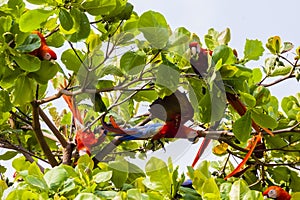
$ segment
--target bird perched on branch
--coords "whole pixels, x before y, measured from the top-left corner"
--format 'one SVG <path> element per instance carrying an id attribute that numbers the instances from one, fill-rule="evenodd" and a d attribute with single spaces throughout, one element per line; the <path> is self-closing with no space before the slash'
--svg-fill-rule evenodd
<path id="1" fill-rule="evenodd" d="M 41 33 L 38 31 L 33 31 L 32 34 L 34 34 L 38 35 L 41 41 L 41 46 L 37 49 L 36 49 L 30 53 L 30 54 L 35 56 L 39 58 L 41 59 L 39 60 L 55 60 L 57 59 L 57 55 L 56 54 L 53 50 L 49 48 L 46 42 L 46 40 L 42 33 Z"/>
<path id="2" fill-rule="evenodd" d="M 191 54 L 190 63 L 195 73 L 202 77 L 207 75 L 207 71 L 209 67 L 208 64 L 208 55 L 212 55 L 213 53 L 212 51 L 200 47 L 200 44 L 197 42 L 190 42 L 189 46 Z M 273 135 L 271 131 L 263 127 L 260 127 L 252 120 L 252 127 L 258 134 L 253 137 L 249 147 L 248 145 L 249 150 L 242 162 L 240 163 L 234 171 L 224 178 L 226 179 L 234 175 L 240 171 L 250 157 L 254 150 L 257 144 L 261 142 L 262 138 L 261 133 L 261 128 L 265 131 L 271 135 Z M 228 102 L 240 116 L 243 116 L 247 110 L 246 106 L 242 103 L 237 94 L 233 94 L 229 92 L 226 92 L 226 97 Z M 192 164 L 192 167 L 194 167 L 200 158 L 207 147 L 211 140 L 212 139 L 204 138 L 200 147 Z"/>
<path id="3" fill-rule="evenodd" d="M 289 200 L 291 199 L 291 195 L 286 191 L 280 187 L 278 186 L 272 186 L 268 187 L 263 193 L 263 196 L 277 200 Z"/>
<path id="4" fill-rule="evenodd" d="M 120 128 L 115 122 L 111 116 L 110 120 L 112 125 L 108 125 L 104 120 L 104 116 L 102 119 L 103 128 L 109 131 L 114 132 L 116 136 L 122 136 L 119 140 L 125 141 L 132 140 L 151 139 L 152 141 L 159 140 L 163 138 L 188 138 L 193 139 L 198 135 L 196 130 L 193 129 L 184 125 L 184 123 L 191 119 L 192 119 L 194 112 L 192 107 L 185 94 L 178 91 L 170 95 L 163 98 L 159 98 L 153 102 L 150 106 L 149 112 L 151 113 L 151 118 L 157 118 L 165 122 L 163 123 L 157 123 L 145 125 L 144 126 L 125 129 Z"/>

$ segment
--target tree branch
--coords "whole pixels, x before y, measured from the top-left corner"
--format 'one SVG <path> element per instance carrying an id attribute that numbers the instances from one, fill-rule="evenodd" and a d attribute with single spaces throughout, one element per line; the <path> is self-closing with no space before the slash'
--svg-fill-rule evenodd
<path id="1" fill-rule="evenodd" d="M 58 163 L 48 145 L 45 139 L 41 130 L 39 119 L 39 106 L 37 102 L 36 101 L 32 101 L 31 103 L 33 112 L 33 121 L 32 126 L 35 133 L 36 138 L 40 145 L 40 146 L 45 154 L 49 161 L 49 164 L 53 167 L 58 165 Z"/>

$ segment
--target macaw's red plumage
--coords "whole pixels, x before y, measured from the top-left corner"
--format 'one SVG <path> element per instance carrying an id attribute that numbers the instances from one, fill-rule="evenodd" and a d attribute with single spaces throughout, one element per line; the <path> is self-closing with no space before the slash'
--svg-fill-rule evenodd
<path id="1" fill-rule="evenodd" d="M 100 137 L 98 138 L 96 138 L 94 133 L 90 130 L 83 131 L 84 127 L 83 119 L 82 118 L 80 113 L 71 96 L 69 96 L 63 95 L 63 97 L 70 109 L 73 115 L 74 122 L 76 129 L 75 142 L 76 140 L 76 146 L 79 153 L 79 155 L 87 154 L 91 155 L 91 148 L 100 142 Z"/>
<path id="2" fill-rule="evenodd" d="M 291 199 L 291 195 L 286 191 L 280 187 L 278 186 L 272 186 L 268 187 L 263 193 L 263 196 L 277 200 L 289 200 Z"/>
<path id="3" fill-rule="evenodd" d="M 57 55 L 56 54 L 53 50 L 49 48 L 46 42 L 46 40 L 44 36 L 38 31 L 33 31 L 32 34 L 34 34 L 38 35 L 41 41 L 41 46 L 37 49 L 36 49 L 29 54 L 36 56 L 42 60 L 55 60 L 57 59 Z"/>
<path id="4" fill-rule="evenodd" d="M 184 123 L 191 119 L 192 119 L 194 112 L 192 107 L 185 94 L 184 94 L 177 91 L 171 95 L 163 98 L 164 99 L 159 98 L 152 103 L 149 110 L 152 118 L 156 118 L 160 119 L 164 121 L 164 123 L 158 123 L 146 125 L 139 127 L 124 129 L 120 128 L 114 121 L 112 118 L 110 119 L 112 127 L 105 123 L 104 118 L 102 118 L 102 123 L 104 128 L 112 132 L 117 133 L 118 136 L 124 136 L 119 139 L 123 141 L 132 140 L 145 139 L 158 140 L 164 138 L 187 138 L 194 139 L 197 135 L 197 131 L 191 128 L 184 125 Z"/>
<path id="5" fill-rule="evenodd" d="M 212 51 L 211 51 L 201 48 L 198 42 L 193 42 L 188 46 L 190 47 L 191 55 L 190 63 L 195 73 L 202 77 L 203 77 L 207 76 L 208 64 L 208 54 L 212 55 Z M 253 152 L 257 144 L 261 142 L 261 127 L 259 127 L 252 119 L 252 125 L 253 129 L 257 132 L 257 134 L 252 140 L 249 146 L 248 145 L 249 150 L 244 159 L 243 160 L 234 171 L 224 178 L 226 179 L 241 171 L 241 170 Z M 242 116 L 246 113 L 247 109 L 245 105 L 241 102 L 237 94 L 233 94 L 228 92 L 226 92 L 227 101 L 240 116 Z M 204 151 L 207 147 L 211 140 L 206 138 L 205 137 L 193 162 L 192 166 L 194 167 L 197 162 L 200 158 Z M 271 131 L 267 129 L 262 127 L 263 131 L 264 130 L 271 135 L 273 135 Z"/>
<path id="6" fill-rule="evenodd" d="M 185 123 L 193 118 L 194 112 L 193 108 L 190 103 L 185 94 L 178 91 L 176 91 L 170 95 L 163 98 L 159 98 L 152 103 L 149 110 L 151 118 L 157 118 L 165 122 L 165 125 L 159 133 L 153 137 L 153 139 L 168 138 L 175 138 L 176 136 L 181 138 L 186 136 L 182 135 L 187 129 L 189 127 L 184 126 Z"/>

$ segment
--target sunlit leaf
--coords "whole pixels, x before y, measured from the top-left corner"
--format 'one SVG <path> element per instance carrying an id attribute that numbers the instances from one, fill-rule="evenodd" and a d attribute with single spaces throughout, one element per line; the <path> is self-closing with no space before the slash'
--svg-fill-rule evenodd
<path id="1" fill-rule="evenodd" d="M 53 13 L 53 11 L 52 10 L 40 9 L 36 9 L 34 10 L 29 10 L 22 15 L 21 15 L 19 23 L 20 23 L 20 30 L 24 32 L 29 32 L 38 29 L 43 22 L 47 21 L 47 20 Z"/>
<path id="2" fill-rule="evenodd" d="M 262 42 L 258 40 L 251 40 L 247 39 L 246 42 L 244 49 L 244 60 L 248 61 L 251 60 L 258 60 L 263 54 L 264 50 Z"/>

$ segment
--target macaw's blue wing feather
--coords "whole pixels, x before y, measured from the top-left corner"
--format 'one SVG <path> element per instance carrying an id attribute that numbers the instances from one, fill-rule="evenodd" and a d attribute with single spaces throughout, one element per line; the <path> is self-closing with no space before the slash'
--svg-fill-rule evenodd
<path id="1" fill-rule="evenodd" d="M 160 123 L 156 123 L 154 124 L 149 124 L 144 126 L 132 128 L 124 129 L 123 131 L 127 134 L 114 134 L 114 136 L 124 136 L 120 138 L 121 141 L 138 140 L 148 139 L 151 138 L 160 131 L 164 124 Z"/>

